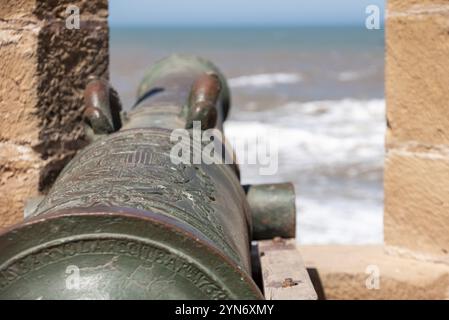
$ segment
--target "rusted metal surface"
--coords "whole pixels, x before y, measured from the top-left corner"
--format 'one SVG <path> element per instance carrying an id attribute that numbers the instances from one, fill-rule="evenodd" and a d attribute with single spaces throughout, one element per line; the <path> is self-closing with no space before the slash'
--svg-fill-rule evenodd
<path id="1" fill-rule="evenodd" d="M 271 184 L 248 186 L 247 199 L 251 209 L 253 225 L 253 240 L 263 240 L 275 238 L 277 239 L 284 238 L 294 238 L 296 234 L 296 211 L 294 186 L 290 183 L 284 183 L 280 184 Z"/>
<path id="2" fill-rule="evenodd" d="M 189 101 L 189 112 L 187 116 L 186 128 L 193 128 L 193 121 L 201 121 L 201 129 L 204 130 L 214 128 L 217 122 L 217 112 L 216 107 L 222 87 L 218 75 L 214 74 L 207 74 L 205 73 L 199 77 L 197 81 L 193 85 Z"/>
<path id="3" fill-rule="evenodd" d="M 84 120 L 87 124 L 86 129 L 86 133 L 91 142 L 94 140 L 95 136 L 109 134 L 119 130 L 121 126 L 120 112 L 121 108 L 120 103 L 113 90 L 105 80 L 91 77 L 86 87 L 84 95 L 85 106 L 85 110 L 83 114 Z"/>

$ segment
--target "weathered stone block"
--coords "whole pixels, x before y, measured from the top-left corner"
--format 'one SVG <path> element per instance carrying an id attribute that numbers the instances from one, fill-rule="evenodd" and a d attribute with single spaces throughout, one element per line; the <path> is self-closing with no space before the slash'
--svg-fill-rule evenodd
<path id="1" fill-rule="evenodd" d="M 396 150 L 390 150 L 387 155 L 385 171 L 385 205 L 384 230 L 385 244 L 391 246 L 398 247 L 398 253 L 410 251 L 409 255 L 419 258 L 449 263 L 449 235 L 448 231 L 449 221 L 449 156 L 439 153 L 421 152 L 411 152 Z"/>
<path id="2" fill-rule="evenodd" d="M 29 19 L 58 19 L 65 20 L 67 16 L 66 10 L 69 5 L 74 5 L 79 8 L 83 20 L 107 19 L 108 13 L 108 0 L 0 0 L 0 18 L 5 20 L 20 19 L 28 18 Z"/>
<path id="3" fill-rule="evenodd" d="M 440 264 L 399 257 L 386 254 L 383 246 L 298 246 L 304 261 L 320 298 L 352 300 L 381 299 L 391 299 L 436 300 L 449 298 L 449 265 Z"/>
<path id="4" fill-rule="evenodd" d="M 84 146 L 81 115 L 83 110 L 83 92 L 89 75 L 95 75 L 108 78 L 108 28 L 106 22 L 98 22 L 86 21 L 81 23 L 81 29 L 67 30 L 63 22 L 46 23 L 41 29 L 38 36 L 37 67 L 38 81 L 37 85 L 38 99 L 38 104 L 34 111 L 36 116 L 39 120 L 39 141 L 32 146 L 45 157 L 55 157 L 55 161 L 59 162 L 61 156 L 73 156 L 73 152 Z M 48 183 L 43 182 L 42 189 Z"/>
<path id="5" fill-rule="evenodd" d="M 386 90 L 388 129 L 387 142 L 391 144 L 398 144 L 409 141 L 414 141 L 424 144 L 449 144 L 449 119 L 447 115 L 449 96 L 449 5 L 448 1 L 434 0 L 430 1 L 390 0 L 388 4 L 388 14 L 386 26 Z"/>
<path id="6" fill-rule="evenodd" d="M 20 220 L 23 216 L 23 212 L 24 200 L 30 197 L 36 196 L 39 174 L 44 164 L 39 155 L 32 149 L 28 146 L 19 145 L 8 142 L 0 142 L 0 230 L 4 227 L 12 224 Z"/>
<path id="7" fill-rule="evenodd" d="M 83 90 L 90 74 L 108 78 L 108 45 L 107 0 L 80 0 L 76 1 L 62 0 L 0 0 L 0 102 L 0 119 L 2 123 L 0 130 L 0 227 L 8 225 L 22 217 L 23 205 L 27 197 L 37 195 L 39 191 L 45 191 L 52 183 L 62 168 L 85 143 L 81 123 L 81 116 L 83 109 Z M 66 22 L 68 5 L 77 5 L 80 9 L 80 29 L 67 29 Z M 17 161 L 17 150 L 27 150 L 27 162 Z"/>
<path id="8" fill-rule="evenodd" d="M 12 140 L 20 144 L 26 143 L 30 144 L 38 140 L 38 135 L 39 119 L 33 115 L 38 104 L 38 96 L 37 85 L 39 81 L 37 74 L 38 30 L 33 28 L 21 30 L 15 29 L 7 24 L 0 24 L 0 77 L 1 81 L 0 92 L 0 119 L 1 123 L 0 130 L 0 141 L 5 141 Z"/>

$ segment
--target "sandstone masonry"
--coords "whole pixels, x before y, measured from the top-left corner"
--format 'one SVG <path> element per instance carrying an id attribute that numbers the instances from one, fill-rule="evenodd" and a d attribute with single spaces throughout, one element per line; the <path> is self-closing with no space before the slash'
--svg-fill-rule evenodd
<path id="1" fill-rule="evenodd" d="M 26 199 L 46 191 L 61 169 L 84 143 L 83 134 L 81 127 L 81 114 L 83 110 L 83 90 L 89 75 L 108 77 L 108 0 L 0 0 L 0 91 L 0 229 L 21 220 Z M 69 5 L 76 5 L 80 10 L 80 29 L 67 29 L 66 20 L 69 15 L 66 10 Z"/>

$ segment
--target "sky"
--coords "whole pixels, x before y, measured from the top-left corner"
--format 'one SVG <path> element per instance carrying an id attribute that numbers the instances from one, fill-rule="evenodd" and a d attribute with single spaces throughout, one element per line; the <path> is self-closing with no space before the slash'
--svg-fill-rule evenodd
<path id="1" fill-rule="evenodd" d="M 384 0 L 110 0 L 110 26 L 157 26 L 161 27 L 192 26 L 309 26 L 364 25 L 367 15 L 364 11 L 368 5 L 378 5 L 383 15 Z"/>

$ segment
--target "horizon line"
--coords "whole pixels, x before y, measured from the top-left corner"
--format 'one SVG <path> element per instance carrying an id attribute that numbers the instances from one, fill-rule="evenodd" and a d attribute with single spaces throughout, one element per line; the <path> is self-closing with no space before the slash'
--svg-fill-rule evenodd
<path id="1" fill-rule="evenodd" d="M 197 24 L 199 25 L 191 24 L 144 24 L 146 23 L 138 24 L 132 24 L 124 23 L 126 24 L 116 23 L 109 23 L 110 28 L 144 28 L 165 29 L 186 28 L 186 29 L 209 28 L 229 29 L 246 28 L 257 28 L 261 29 L 266 28 L 301 28 L 314 27 L 333 28 L 356 27 L 365 28 L 364 23 L 352 23 L 344 24 L 338 23 L 334 24 L 328 23 L 330 24 L 271 24 L 267 25 L 267 24 L 262 25 L 254 24 L 230 25 L 226 24 L 219 25 L 205 24 Z M 384 30 L 384 22 L 380 26 L 380 30 Z"/>

